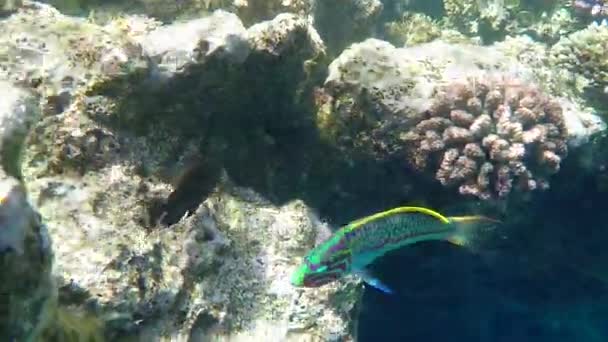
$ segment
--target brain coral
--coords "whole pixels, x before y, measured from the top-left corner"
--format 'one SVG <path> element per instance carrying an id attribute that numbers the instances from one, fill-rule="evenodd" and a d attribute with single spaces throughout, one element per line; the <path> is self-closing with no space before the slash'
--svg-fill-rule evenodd
<path id="1" fill-rule="evenodd" d="M 567 153 L 567 135 L 561 106 L 557 101 L 539 91 L 536 87 L 520 80 L 502 75 L 492 77 L 472 78 L 450 82 L 438 88 L 433 105 L 426 113 L 426 117 L 413 126 L 410 130 L 401 133 L 400 137 L 405 146 L 404 150 L 411 166 L 419 171 L 434 170 L 436 179 L 446 186 L 458 187 L 460 193 L 485 199 L 505 197 L 514 188 L 525 191 L 548 187 L 547 177 L 559 170 L 561 160 Z"/>

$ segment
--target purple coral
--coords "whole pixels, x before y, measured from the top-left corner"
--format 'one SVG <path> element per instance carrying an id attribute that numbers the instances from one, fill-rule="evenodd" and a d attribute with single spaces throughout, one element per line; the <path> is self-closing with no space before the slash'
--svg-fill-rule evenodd
<path id="1" fill-rule="evenodd" d="M 518 79 L 499 75 L 495 77 L 454 82 L 438 88 L 435 102 L 428 113 L 427 118 L 419 122 L 408 132 L 402 135 L 402 140 L 408 145 L 409 161 L 414 168 L 422 172 L 430 168 L 435 170 L 435 178 L 445 186 L 458 187 L 461 194 L 477 196 L 482 199 L 503 198 L 513 190 L 528 191 L 548 187 L 547 177 L 559 170 L 561 160 L 567 154 L 567 134 L 561 107 L 555 100 L 539 91 L 536 87 Z"/>

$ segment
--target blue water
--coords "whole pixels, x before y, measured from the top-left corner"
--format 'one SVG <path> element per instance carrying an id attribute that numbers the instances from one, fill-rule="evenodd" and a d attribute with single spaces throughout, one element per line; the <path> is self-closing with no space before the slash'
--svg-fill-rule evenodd
<path id="1" fill-rule="evenodd" d="M 608 341 L 608 284 L 601 279 L 601 272 L 606 269 L 606 248 L 608 240 L 606 198 L 597 181 L 598 175 L 576 176 L 574 170 L 564 170 L 563 174 L 555 179 L 553 189 L 536 197 L 528 207 L 512 213 L 521 217 L 503 227 L 507 238 L 486 255 L 477 255 L 445 243 L 426 243 L 396 252 L 374 265 L 374 269 L 390 286 L 399 291 L 397 295 L 386 295 L 373 289 L 366 289 L 363 299 L 359 327 L 359 341 L 586 341 Z M 596 272 L 587 272 L 592 269 L 600 270 Z"/>

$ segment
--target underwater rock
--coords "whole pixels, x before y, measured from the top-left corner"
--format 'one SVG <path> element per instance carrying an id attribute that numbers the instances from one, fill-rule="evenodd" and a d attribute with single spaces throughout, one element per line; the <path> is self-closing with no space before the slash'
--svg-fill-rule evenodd
<path id="1" fill-rule="evenodd" d="M 261 336 L 270 323 L 280 335 L 277 340 L 293 335 L 311 338 L 318 335 L 323 341 L 329 336 L 344 337 L 349 335 L 348 320 L 357 298 L 357 287 L 344 283 L 314 291 L 304 291 L 290 287 L 289 275 L 309 247 L 314 243 L 316 232 L 323 225 L 300 200 L 277 208 L 252 191 L 234 186 L 228 182 L 209 195 L 194 211 L 169 227 L 159 226 L 147 220 L 146 214 L 156 198 L 167 197 L 171 189 L 169 185 L 141 178 L 133 173 L 132 161 L 126 160 L 95 172 L 89 172 L 79 179 L 65 176 L 27 177 L 32 194 L 48 222 L 50 234 L 55 241 L 62 241 L 55 248 L 57 273 L 64 288 L 63 295 L 80 305 L 94 306 L 101 317 L 108 317 L 106 324 L 109 336 L 136 333 L 140 336 L 211 336 L 225 339 L 250 336 Z M 131 144 L 133 158 L 142 156 L 142 145 Z"/>
<path id="2" fill-rule="evenodd" d="M 3 218 L 0 227 L 0 260 L 2 267 L 0 274 L 0 329 L 0 339 L 7 341 L 15 340 L 19 341 L 38 340 L 43 332 L 52 322 L 51 311 L 56 301 L 56 294 L 51 274 L 52 254 L 50 241 L 46 228 L 41 222 L 40 216 L 29 203 L 26 195 L 25 188 L 14 178 L 3 174 L 0 178 L 0 214 Z"/>
<path id="3" fill-rule="evenodd" d="M 251 90 L 238 87 L 244 82 L 253 82 L 269 87 L 278 82 L 273 72 L 281 68 L 281 74 L 303 73 L 306 78 L 306 73 L 314 71 L 317 61 L 325 56 L 325 47 L 318 34 L 305 18 L 292 14 L 281 14 L 271 20 L 254 25 L 246 31 L 238 16 L 218 9 L 207 17 L 184 22 L 159 26 L 151 32 L 132 38 L 142 46 L 143 52 L 150 62 L 144 75 L 126 86 L 124 91 L 118 91 L 114 81 L 109 82 L 107 87 L 102 84 L 94 87 L 103 90 L 97 93 L 94 88 L 87 93 L 108 97 L 104 88 L 110 88 L 110 92 L 119 96 L 111 96 L 110 101 L 123 109 L 114 110 L 114 117 L 123 124 L 142 127 L 151 122 L 150 118 L 154 117 L 162 121 L 173 116 L 185 115 L 184 125 L 192 129 L 197 124 L 190 121 L 205 120 L 210 115 L 209 111 L 228 113 L 241 110 L 237 108 L 252 108 L 243 103 L 257 97 L 251 95 Z M 207 103 L 204 108 L 186 110 L 190 106 L 200 106 L 194 103 Z M 230 103 L 225 100 L 229 97 L 239 100 Z M 165 95 L 169 92 L 174 94 L 169 101 Z M 192 110 L 197 110 L 199 114 L 195 116 L 191 115 Z M 293 89 L 299 88 L 297 82 L 293 82 Z M 303 77 L 296 75 L 292 81 Z"/>
<path id="4" fill-rule="evenodd" d="M 38 98 L 29 92 L 23 89 L 4 81 L 0 81 L 0 93 L 2 96 L 0 99 L 0 163 L 4 176 L 8 175 L 19 179 L 21 178 L 20 167 L 20 156 L 26 136 L 33 124 L 37 122 L 40 117 Z"/>
<path id="5" fill-rule="evenodd" d="M 293 14 L 285 13 L 277 15 L 274 19 L 254 25 L 247 30 L 247 32 L 252 49 L 257 53 L 264 53 L 269 55 L 278 56 L 285 54 L 285 50 L 295 48 L 304 51 L 313 58 L 325 54 L 325 46 L 319 35 L 312 25 L 304 18 Z M 301 55 L 301 52 L 296 55 Z"/>
<path id="6" fill-rule="evenodd" d="M 255 337 L 270 333 L 287 334 L 295 339 L 316 336 L 323 341 L 328 335 L 347 336 L 350 313 L 357 298 L 357 287 L 347 283 L 314 291 L 302 291 L 289 287 L 289 275 L 298 260 L 314 242 L 316 232 L 322 225 L 300 200 L 285 206 L 274 206 L 252 191 L 228 183 L 206 194 L 190 193 L 197 205 L 176 217 L 171 197 L 178 191 L 198 191 L 194 188 L 178 189 L 190 185 L 171 182 L 163 176 L 165 165 L 174 163 L 176 151 L 184 151 L 183 145 L 192 146 L 189 153 L 200 153 L 197 140 L 189 143 L 179 136 L 171 136 L 169 132 L 157 131 L 150 135 L 137 137 L 128 132 L 104 127 L 91 119 L 75 105 L 64 113 L 43 119 L 33 130 L 38 134 L 30 136 L 24 160 L 24 177 L 32 195 L 48 225 L 53 241 L 62 241 L 54 249 L 60 294 L 63 300 L 102 319 L 108 337 L 135 334 L 145 337 L 170 336 L 215 336 L 219 338 Z M 174 217 L 168 227 L 160 222 L 167 216 Z"/>
<path id="7" fill-rule="evenodd" d="M 2 158 L 0 168 L 0 242 L 0 260 L 2 267 L 0 274 L 0 340 L 36 340 L 51 321 L 50 309 L 56 299 L 51 274 L 52 252 L 48 233 L 37 212 L 29 203 L 24 185 L 18 180 L 21 176 L 20 156 L 25 138 L 29 128 L 39 116 L 37 99 L 26 91 L 0 80 L 0 154 Z"/>
<path id="8" fill-rule="evenodd" d="M 29 2 L 12 15 L 0 22 L 0 55 L 5 56 L 0 62 L 0 79 L 5 79 L 10 82 L 35 91 L 42 96 L 44 114 L 58 114 L 67 108 L 75 95 L 83 85 L 100 82 L 104 78 L 115 78 L 136 73 L 140 68 L 146 68 L 147 64 L 136 45 L 125 35 L 88 22 L 84 19 L 64 16 L 51 6 L 35 2 Z"/>
<path id="9" fill-rule="evenodd" d="M 45 337 L 69 335 L 115 338 L 128 335 L 149 336 L 213 336 L 224 339 L 254 339 L 274 333 L 278 340 L 344 340 L 351 336 L 352 318 L 360 287 L 350 281 L 316 290 L 294 289 L 289 284 L 289 274 L 312 244 L 321 224 L 312 211 L 299 200 L 283 206 L 272 204 L 257 194 L 226 181 L 218 183 L 218 172 L 194 173 L 209 189 L 189 188 L 193 182 L 171 178 L 169 168 L 189 168 L 187 158 L 206 154 L 202 141 L 208 138 L 204 116 L 193 116 L 211 108 L 232 123 L 235 113 L 248 113 L 252 99 L 243 83 L 246 79 L 270 85 L 257 93 L 274 94 L 273 87 L 280 87 L 281 101 L 291 105 L 314 60 L 325 56 L 325 47 L 316 32 L 304 18 L 287 13 L 245 31 L 237 17 L 221 10 L 206 18 L 163 26 L 156 21 L 140 16 L 120 16 L 103 26 L 62 15 L 48 5 L 33 4 L 0 22 L 4 44 L 0 48 L 10 57 L 2 62 L 0 73 L 17 102 L 1 102 L 12 113 L 27 113 L 14 135 L 19 143 L 31 126 L 23 152 L 23 163 L 11 161 L 22 176 L 31 198 L 44 218 L 53 247 L 56 287 L 46 283 L 41 291 L 58 300 L 50 306 Z M 42 102 L 43 114 L 24 112 L 20 101 Z M 278 73 L 289 76 L 289 86 L 274 81 Z M 191 191 L 185 206 L 176 194 Z M 141 115 L 137 124 L 125 125 L 131 115 Z M 13 87 L 15 83 L 39 96 L 34 97 Z M 20 240 L 1 236 L 4 245 Z M 155 120 L 154 114 L 163 115 L 167 120 Z M 137 130 L 146 124 L 154 127 L 149 130 Z M 46 268 L 35 276 L 48 275 Z"/>
<path id="10" fill-rule="evenodd" d="M 247 33 L 241 21 L 236 15 L 218 9 L 210 16 L 185 22 L 162 26 L 136 40 L 140 43 L 145 53 L 155 63 L 150 77 L 162 81 L 175 76 L 175 74 L 186 72 L 191 65 L 203 63 L 210 58 L 226 59 L 235 63 L 241 63 L 246 59 L 249 53 L 249 46 L 247 42 Z"/>
<path id="11" fill-rule="evenodd" d="M 317 123 L 322 135 L 331 143 L 349 154 L 361 154 L 385 161 L 395 157 L 411 160 L 413 169 L 426 173 L 428 168 L 445 185 L 459 185 L 461 193 L 473 194 L 485 199 L 495 196 L 478 189 L 494 187 L 499 198 L 510 192 L 513 178 L 526 179 L 521 190 L 525 191 L 546 186 L 546 180 L 530 182 L 532 169 L 523 165 L 523 155 L 532 151 L 554 151 L 539 154 L 539 161 L 555 172 L 568 143 L 579 143 L 592 134 L 605 127 L 600 120 L 588 113 L 578 113 L 576 105 L 563 98 L 552 98 L 542 86 L 537 87 L 534 73 L 529 68 L 495 49 L 471 45 L 446 44 L 440 41 L 399 49 L 383 41 L 371 39 L 353 45 L 332 62 L 324 88 L 317 92 Z M 533 124 L 542 124 L 552 127 L 546 132 L 541 128 L 527 132 Z M 443 155 L 443 159 L 423 157 L 438 152 Z M 491 162 L 492 168 L 482 166 L 486 157 Z M 497 177 L 488 181 L 490 171 Z M 467 180 L 478 185 L 467 187 Z M 465 145 L 470 147 L 470 156 L 466 153 Z M 547 146 L 547 140 L 557 139 Z"/>

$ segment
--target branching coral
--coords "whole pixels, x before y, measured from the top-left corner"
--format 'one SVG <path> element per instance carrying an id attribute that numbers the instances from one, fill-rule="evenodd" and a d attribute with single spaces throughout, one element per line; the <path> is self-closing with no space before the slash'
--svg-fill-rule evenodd
<path id="1" fill-rule="evenodd" d="M 458 187 L 461 194 L 472 195 L 485 199 L 506 197 L 514 188 L 525 191 L 548 187 L 547 177 L 559 170 L 561 160 L 567 153 L 567 134 L 561 107 L 557 101 L 543 94 L 535 87 L 515 78 L 496 76 L 491 78 L 471 78 L 461 81 L 454 81 L 439 88 L 433 105 L 427 113 L 427 117 L 415 125 L 413 129 L 401 135 L 410 164 L 421 172 L 431 169 L 435 170 L 435 176 L 443 185 Z"/>
<path id="2" fill-rule="evenodd" d="M 488 26 L 485 28 L 494 31 L 499 31 L 503 30 L 512 13 L 518 10 L 519 5 L 519 1 L 512 1 L 480 0 L 474 1 L 452 0 L 444 0 L 444 8 L 446 15 L 445 21 L 450 25 L 466 33 L 473 34 L 479 34 L 481 29 L 479 25 Z"/>
<path id="3" fill-rule="evenodd" d="M 551 56 L 552 60 L 555 65 L 565 67 L 570 70 L 583 76 L 599 87 L 608 87 L 608 25 L 605 21 L 601 23 L 592 23 L 586 28 L 561 39 L 558 43 L 553 46 L 551 50 Z"/>
<path id="4" fill-rule="evenodd" d="M 410 13 L 406 12 L 402 16 L 399 21 L 395 21 L 385 24 L 385 29 L 387 37 L 390 41 L 396 45 L 414 45 L 431 41 L 441 36 L 441 29 L 438 24 L 433 21 L 433 19 L 426 15 L 418 13 Z"/>

